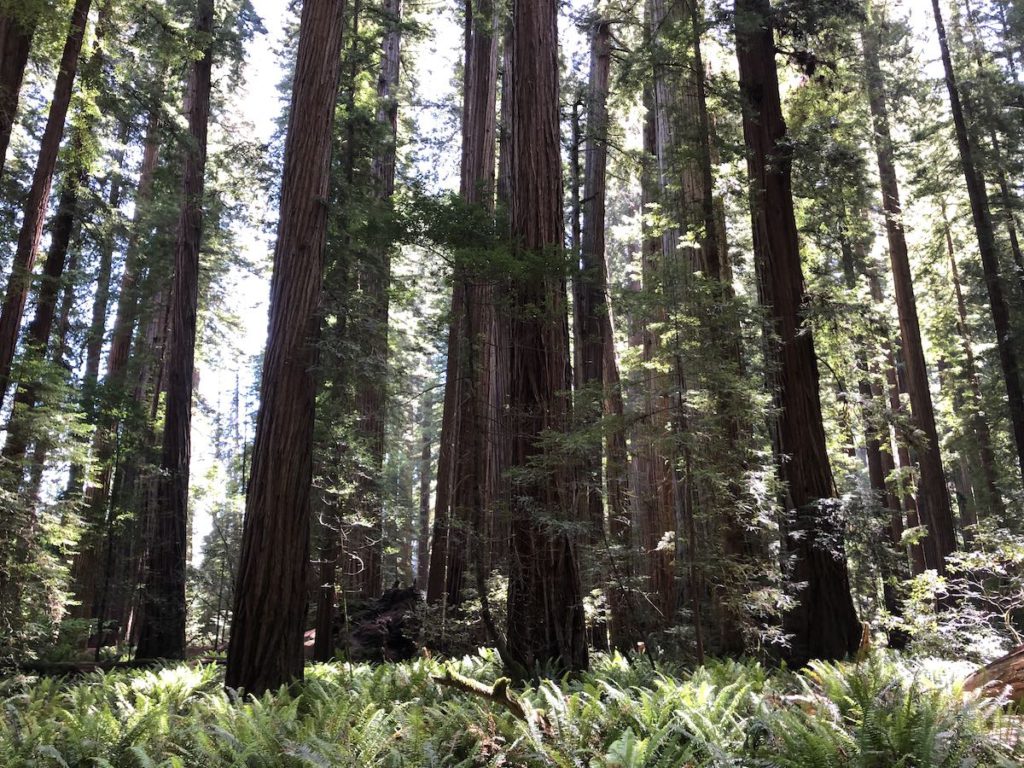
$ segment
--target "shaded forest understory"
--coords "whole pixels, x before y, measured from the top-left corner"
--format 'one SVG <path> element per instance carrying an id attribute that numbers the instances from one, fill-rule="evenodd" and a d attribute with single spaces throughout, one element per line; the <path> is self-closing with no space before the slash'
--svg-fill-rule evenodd
<path id="1" fill-rule="evenodd" d="M 1024 261 L 1019 231 L 1024 195 L 1024 0 L 467 0 L 454 4 L 385 0 L 0 0 L 0 472 L 0 763 L 15 765 L 1014 765 L 1021 758 L 1019 700 L 1024 693 Z M 1002 657 L 982 680 L 969 672 Z"/>

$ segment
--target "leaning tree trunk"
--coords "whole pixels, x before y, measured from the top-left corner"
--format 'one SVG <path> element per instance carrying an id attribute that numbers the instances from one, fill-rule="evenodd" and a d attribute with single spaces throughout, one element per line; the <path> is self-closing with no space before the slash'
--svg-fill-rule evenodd
<path id="1" fill-rule="evenodd" d="M 555 0 L 516 0 L 513 4 L 511 124 L 511 234 L 523 273 L 513 281 L 510 294 L 511 334 L 510 415 L 513 438 L 512 466 L 522 472 L 514 479 L 508 605 L 507 665 L 518 675 L 529 675 L 547 664 L 563 669 L 585 669 L 588 663 L 583 607 L 574 534 L 563 524 L 572 520 L 575 474 L 560 457 L 545 449 L 545 432 L 564 433 L 569 423 L 568 333 L 566 324 L 565 281 L 559 256 L 564 238 L 559 131 L 558 35 L 557 30 L 558 4 Z"/>
<path id="2" fill-rule="evenodd" d="M 920 475 L 917 503 L 919 516 L 927 527 L 929 535 L 924 547 L 927 567 L 944 574 L 946 558 L 956 550 L 955 526 L 943 466 L 922 341 L 905 232 L 889 122 L 885 85 L 880 65 L 877 31 L 869 25 L 862 30 L 868 95 L 874 128 L 874 136 L 896 302 L 899 319 L 912 421 L 916 430 L 920 431 L 924 442 L 917 447 Z"/>
<path id="3" fill-rule="evenodd" d="M 28 327 L 24 354 L 27 359 L 45 360 L 58 305 L 58 300 L 72 238 L 77 224 L 80 191 L 88 182 L 90 163 L 92 159 L 91 134 L 96 128 L 99 112 L 86 108 L 80 110 L 71 130 L 56 211 L 50 227 L 51 240 L 37 294 L 34 316 Z M 35 381 L 22 381 L 17 389 L 6 441 L 3 448 L 3 456 L 16 468 L 22 463 L 31 437 L 31 413 L 36 408 L 41 386 Z M 81 69 L 80 81 L 87 88 L 99 88 L 104 64 L 103 40 L 108 27 L 110 5 L 108 0 L 101 6 L 91 55 Z M 114 180 L 112 195 L 116 194 L 119 184 Z M 103 292 L 104 286 L 97 284 L 97 295 Z"/>
<path id="4" fill-rule="evenodd" d="M 769 310 L 775 339 L 770 344 L 777 381 L 779 471 L 784 484 L 787 519 L 783 526 L 784 544 L 791 564 L 787 574 L 790 585 L 801 584 L 794 607 L 785 614 L 784 628 L 792 637 L 786 656 L 797 667 L 815 658 L 839 659 L 856 650 L 861 632 L 851 594 L 845 554 L 843 528 L 835 513 L 836 491 L 827 452 L 818 385 L 818 371 L 812 334 L 802 317 L 805 293 L 791 186 L 791 162 L 780 98 L 770 0 L 736 0 L 736 33 L 740 88 L 744 104 L 743 124 L 750 176 L 755 257 L 758 269 L 760 301 Z"/>
<path id="5" fill-rule="evenodd" d="M 310 519 L 309 513 L 316 381 L 314 377 L 326 224 L 333 118 L 339 78 L 344 0 L 305 0 L 303 5 L 282 180 L 280 214 L 271 293 L 270 322 L 261 389 L 261 399 L 247 499 L 247 507 L 226 674 L 226 685 L 257 695 L 303 676 L 303 630 L 306 610 Z"/>
<path id="6" fill-rule="evenodd" d="M 143 596 L 142 621 L 136 654 L 138 658 L 185 658 L 186 603 L 185 590 L 187 548 L 189 467 L 191 452 L 191 416 L 198 303 L 199 267 L 204 213 L 203 200 L 212 76 L 214 0 L 198 0 L 195 28 L 202 42 L 201 57 L 193 62 L 185 100 L 189 126 L 189 145 L 186 150 L 182 183 L 181 207 L 176 238 L 168 334 L 169 375 L 167 380 L 165 422 L 153 535 L 149 548 Z"/>
<path id="7" fill-rule="evenodd" d="M 24 206 L 22 223 L 6 291 L 0 312 L 0 402 L 5 397 L 8 389 L 12 363 L 31 282 L 32 272 L 41 242 L 52 183 L 86 27 L 91 0 L 76 0 L 72 13 L 70 27 L 64 47 L 32 183 Z"/>
<path id="8" fill-rule="evenodd" d="M 1004 293 L 992 220 L 984 178 L 975 162 L 975 146 L 968 130 L 941 12 L 939 0 L 932 0 L 932 4 L 959 153 L 967 187 L 997 341 L 1000 361 L 1007 393 L 1009 413 L 1020 471 L 1024 475 L 1024 391 L 1021 386 L 1017 354 L 1014 348 L 1008 307 Z"/>

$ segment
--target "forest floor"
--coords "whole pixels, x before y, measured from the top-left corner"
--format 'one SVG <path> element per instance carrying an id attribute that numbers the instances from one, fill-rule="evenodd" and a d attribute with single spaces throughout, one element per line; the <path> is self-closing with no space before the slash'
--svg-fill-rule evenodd
<path id="1" fill-rule="evenodd" d="M 692 672 L 616 656 L 597 656 L 588 675 L 507 692 L 495 655 L 483 650 L 479 655 L 448 663 L 427 659 L 382 666 L 339 664 L 309 666 L 304 683 L 242 703 L 222 689 L 222 669 L 215 665 L 95 672 L 67 681 L 46 677 L 10 678 L 0 684 L 0 766 L 42 766 L 168 767 L 215 766 L 567 766 L 634 768 L 642 766 L 916 766 L 1014 766 L 1024 762 L 1024 718 L 1000 701 L 963 692 L 961 682 L 971 670 L 970 665 L 877 653 L 855 664 L 816 664 L 800 674 L 769 669 L 757 663 L 716 662 Z"/>

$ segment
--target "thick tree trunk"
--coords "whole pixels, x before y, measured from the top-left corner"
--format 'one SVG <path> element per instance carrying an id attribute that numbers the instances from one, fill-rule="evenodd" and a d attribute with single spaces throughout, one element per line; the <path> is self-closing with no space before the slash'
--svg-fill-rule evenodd
<path id="1" fill-rule="evenodd" d="M 12 363 L 31 282 L 31 275 L 42 237 L 52 182 L 79 61 L 91 0 L 76 0 L 72 13 L 70 27 L 63 51 L 33 179 L 24 207 L 22 223 L 6 291 L 0 313 L 0 402 L 5 397 L 8 389 Z"/>
<path id="2" fill-rule="evenodd" d="M 956 550 L 955 526 L 945 477 L 917 311 L 915 294 L 903 224 L 903 218 L 889 122 L 885 85 L 880 67 L 877 32 L 868 24 L 862 31 L 869 101 L 874 127 L 874 136 L 896 302 L 899 318 L 903 351 L 913 424 L 922 434 L 923 444 L 917 446 L 920 474 L 919 490 L 917 500 L 918 513 L 928 527 L 928 538 L 924 547 L 927 567 L 945 573 L 945 559 Z"/>
<path id="3" fill-rule="evenodd" d="M 181 207 L 176 238 L 168 334 L 169 370 L 163 440 L 153 538 L 149 548 L 137 658 L 184 658 L 186 611 L 185 585 L 188 531 L 188 496 L 195 347 L 198 309 L 199 268 L 204 212 L 203 200 L 212 79 L 214 0 L 198 0 L 194 31 L 201 37 L 201 57 L 193 62 L 185 101 L 189 127 L 189 145 L 186 149 L 182 183 Z"/>
<path id="4" fill-rule="evenodd" d="M 518 675 L 530 675 L 546 664 L 563 669 L 585 669 L 588 663 L 584 616 L 574 535 L 565 527 L 551 522 L 572 520 L 575 477 L 562 459 L 544 450 L 544 431 L 565 432 L 569 423 L 568 337 L 566 325 L 565 280 L 559 256 L 564 237 L 559 137 L 557 0 L 515 0 L 513 5 L 511 124 L 511 232 L 524 273 L 513 283 L 511 293 L 511 345 L 510 406 L 513 440 L 512 467 L 527 471 L 514 479 L 507 625 L 509 630 L 506 664 Z"/>
<path id="5" fill-rule="evenodd" d="M 304 0 L 285 153 L 278 234 L 271 291 L 270 321 L 252 466 L 225 684 L 257 696 L 303 674 L 303 633 L 306 610 L 310 517 L 309 513 L 315 397 L 316 340 L 326 227 L 333 117 L 339 78 L 344 0 Z"/>
<path id="6" fill-rule="evenodd" d="M 770 310 L 775 339 L 771 343 L 777 380 L 779 470 L 785 485 L 787 519 L 782 527 L 789 559 L 788 583 L 803 585 L 796 596 L 796 605 L 785 615 L 784 626 L 792 638 L 785 655 L 797 667 L 814 658 L 840 659 L 857 649 L 861 632 L 850 591 L 841 522 L 836 517 L 836 491 L 828 457 L 818 387 L 818 372 L 812 334 L 801 318 L 805 295 L 791 185 L 791 165 L 780 98 L 769 0 L 736 0 L 736 33 L 741 95 L 744 101 L 743 127 L 747 147 L 752 200 L 754 243 L 762 304 Z"/>
<path id="7" fill-rule="evenodd" d="M 8 14 L 0 16 L 0 177 L 2 177 L 5 165 L 6 154 L 16 116 L 20 92 L 35 30 L 35 19 L 16 18 L 12 15 Z"/>
<path id="8" fill-rule="evenodd" d="M 1019 366 L 1013 343 L 1009 312 L 1004 293 L 985 181 L 975 161 L 975 146 L 968 130 L 941 12 L 939 0 L 932 0 L 933 13 L 937 30 L 956 137 L 972 211 L 972 216 L 978 242 L 1008 400 L 1008 407 L 1019 467 L 1024 475 L 1024 391 L 1021 386 Z"/>

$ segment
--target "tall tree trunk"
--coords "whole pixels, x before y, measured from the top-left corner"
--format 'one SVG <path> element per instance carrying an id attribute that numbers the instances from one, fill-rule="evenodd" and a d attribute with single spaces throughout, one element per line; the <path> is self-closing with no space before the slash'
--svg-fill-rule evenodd
<path id="1" fill-rule="evenodd" d="M 433 424 L 433 399 L 428 392 L 423 395 L 420 407 L 421 448 L 418 471 L 419 479 L 417 559 L 416 585 L 421 589 L 426 589 L 429 570 L 430 544 L 430 518 Z"/>
<path id="2" fill-rule="evenodd" d="M 25 306 L 31 282 L 31 275 L 42 237 L 43 227 L 49 203 L 50 192 L 87 23 L 91 0 L 76 0 L 72 13 L 70 27 L 64 47 L 32 183 L 25 203 L 21 227 L 7 287 L 0 313 L 0 402 L 6 396 L 12 365 Z"/>
<path id="3" fill-rule="evenodd" d="M 316 385 L 314 374 L 325 235 L 334 109 L 339 78 L 344 0 L 305 0 L 303 5 L 286 146 L 277 245 L 275 250 L 269 329 L 241 555 L 225 684 L 257 696 L 303 674 L 303 634 L 306 603 L 310 520 L 309 512 Z"/>
<path id="4" fill-rule="evenodd" d="M 999 262 L 984 177 L 975 162 L 975 146 L 968 130 L 941 12 L 939 0 L 932 0 L 933 13 L 938 36 L 957 142 L 972 212 L 972 216 L 978 242 L 1008 400 L 1008 407 L 1020 471 L 1024 475 L 1024 391 L 1021 386 L 1019 367 L 1011 333 L 1009 310 L 1004 294 Z"/>
<path id="5" fill-rule="evenodd" d="M 577 421 L 584 429 L 594 431 L 589 448 L 581 461 L 584 506 L 583 521 L 589 528 L 589 545 L 594 553 L 603 551 L 608 555 L 603 494 L 601 421 L 608 384 L 605 380 L 607 337 L 611 330 L 605 246 L 608 115 L 607 105 L 611 64 L 611 22 L 597 19 L 590 30 L 591 54 L 587 100 L 586 137 L 584 147 L 584 170 L 579 288 L 577 297 L 579 368 L 578 372 L 580 387 L 576 400 Z M 608 650 L 607 619 L 599 616 L 593 624 L 592 643 L 599 650 Z M 601 566 L 597 572 L 607 574 L 610 569 Z"/>
<path id="6" fill-rule="evenodd" d="M 96 129 L 98 114 L 87 108 L 79 111 L 80 119 L 74 122 L 66 154 L 66 165 L 60 185 L 57 208 L 50 227 L 51 238 L 37 295 L 34 317 L 27 329 L 25 358 L 45 359 L 58 306 L 58 299 L 67 263 L 70 244 L 77 225 L 80 191 L 88 184 L 92 138 L 90 134 Z M 30 414 L 36 407 L 40 391 L 39 382 L 28 381 L 19 383 L 8 429 L 9 435 L 3 447 L 3 457 L 17 466 L 24 458 L 31 435 Z M 103 42 L 109 21 L 109 0 L 101 6 L 91 55 L 81 69 L 80 80 L 86 88 L 99 88 L 104 59 Z M 117 198 L 120 187 L 115 179 L 111 195 Z M 97 294 L 105 289 L 98 284 Z"/>
<path id="7" fill-rule="evenodd" d="M 453 318 L 450 333 L 465 333 L 456 340 L 462 346 L 454 361 L 459 365 L 456 406 L 460 411 L 454 450 L 454 484 L 452 490 L 452 519 L 449 523 L 446 587 L 448 605 L 460 603 L 468 548 L 479 555 L 487 545 L 481 539 L 485 516 L 491 512 L 496 490 L 488 479 L 496 413 L 491 407 L 491 382 L 495 374 L 492 357 L 495 323 L 495 292 L 493 279 L 481 265 L 459 264 L 454 277 L 460 300 L 463 318 Z M 488 216 L 494 211 L 494 193 L 498 43 L 496 7 L 490 0 L 477 0 L 466 5 L 465 81 L 463 110 L 460 194 L 467 205 L 477 207 Z"/>
<path id="8" fill-rule="evenodd" d="M 149 549 L 143 598 L 142 621 L 136 654 L 138 658 L 185 658 L 186 605 L 185 588 L 188 533 L 188 497 L 195 346 L 198 308 L 199 268 L 204 212 L 203 202 L 213 58 L 214 0 L 198 0 L 194 29 L 202 45 L 201 56 L 193 62 L 185 101 L 189 127 L 189 145 L 186 149 L 182 181 L 181 208 L 176 237 L 168 335 L 169 369 L 163 439 L 153 537 Z"/>
<path id="9" fill-rule="evenodd" d="M 943 231 L 950 267 L 950 273 L 957 305 L 957 330 L 964 356 L 964 373 L 967 379 L 970 394 L 968 410 L 971 429 L 977 444 L 987 510 L 999 521 L 1004 519 L 1005 508 L 998 484 L 997 465 L 989 423 L 985 416 L 981 389 L 968 321 L 967 307 L 962 288 L 952 235 L 944 200 L 941 207 Z M 966 540 L 972 534 L 965 531 L 965 545 L 970 543 Z"/>
<path id="10" fill-rule="evenodd" d="M 883 582 L 883 601 L 885 608 L 892 617 L 900 617 L 903 613 L 897 592 L 898 582 L 906 576 L 905 558 L 893 557 L 901 551 L 904 528 L 903 514 L 898 497 L 886 480 L 894 468 L 889 446 L 883 449 L 882 440 L 889 441 L 889 426 L 881 417 L 884 406 L 881 390 L 873 386 L 869 356 L 872 351 L 868 340 L 859 333 L 855 339 L 855 354 L 864 438 L 864 446 L 872 505 L 879 507 L 888 514 L 888 547 L 884 547 L 884 540 L 874 547 L 871 557 L 875 560 Z M 840 245 L 845 286 L 852 291 L 856 291 L 859 274 L 858 267 L 866 263 L 866 244 L 862 238 L 850 243 L 850 215 L 844 210 Z M 889 636 L 889 647 L 905 648 L 907 638 L 904 632 L 890 631 Z M 860 216 L 867 217 L 866 212 L 857 210 L 853 215 L 854 222 Z"/>
<path id="11" fill-rule="evenodd" d="M 657 628 L 665 628 L 674 620 L 678 598 L 675 547 L 665 545 L 676 538 L 677 524 L 670 491 L 673 460 L 665 455 L 667 407 L 660 393 L 659 374 L 656 366 L 652 365 L 646 370 L 643 385 L 643 411 L 646 417 L 637 437 L 638 444 L 635 491 L 641 522 L 641 545 L 646 554 L 650 588 L 658 617 L 654 623 Z M 655 163 L 657 151 L 656 124 L 653 88 L 647 87 L 644 96 L 645 109 L 644 140 L 645 163 L 641 180 L 641 207 L 645 212 L 656 203 L 658 182 Z M 652 292 L 656 289 L 658 266 L 663 257 L 663 239 L 645 229 L 642 248 L 641 272 L 644 291 Z M 651 330 L 651 324 L 664 323 L 664 313 L 656 309 L 644 314 L 640 338 L 643 362 L 653 364 L 657 351 L 658 336 Z"/>
<path id="12" fill-rule="evenodd" d="M 21 18 L 9 13 L 0 16 L 0 177 L 2 177 L 5 165 L 6 154 L 16 116 L 20 92 L 35 30 L 35 20 L 28 11 L 28 18 Z"/>
<path id="13" fill-rule="evenodd" d="M 879 62 L 879 43 L 876 30 L 869 24 L 863 28 L 863 42 L 869 103 L 873 119 L 875 143 L 896 301 L 899 319 L 913 426 L 922 433 L 922 444 L 917 446 L 920 474 L 917 502 L 918 512 L 928 529 L 928 539 L 925 543 L 926 565 L 941 574 L 945 572 L 945 559 L 956 550 L 955 526 L 945 477 L 917 311 L 915 293 L 903 223 L 903 216 L 890 131 L 885 85 Z"/>
<path id="14" fill-rule="evenodd" d="M 391 243 L 378 243 L 360 258 L 356 268 L 357 276 L 365 301 L 365 330 L 362 335 L 360 355 L 368 366 L 358 377 L 356 396 L 359 438 L 369 462 L 359 479 L 360 518 L 367 523 L 359 528 L 355 537 L 362 566 L 356 580 L 362 596 L 375 597 L 381 593 L 384 540 L 384 489 L 382 483 L 387 396 L 389 295 L 391 279 Z M 377 83 L 377 123 L 384 129 L 386 138 L 373 161 L 371 169 L 375 195 L 382 208 L 389 207 L 395 184 L 395 174 L 401 29 L 401 0 L 384 0 L 382 10 L 384 26 L 381 66 Z"/>
<path id="15" fill-rule="evenodd" d="M 511 127 L 511 233 L 524 273 L 513 282 L 511 294 L 511 374 L 510 405 L 513 441 L 512 466 L 526 473 L 514 478 L 509 577 L 507 665 L 518 675 L 529 675 L 545 664 L 564 669 L 585 669 L 588 663 L 582 599 L 575 541 L 569 528 L 552 524 L 552 518 L 565 522 L 573 518 L 574 472 L 555 456 L 544 453 L 544 432 L 565 432 L 569 421 L 568 339 L 565 302 L 565 280 L 559 256 L 564 237 L 559 136 L 557 0 L 513 0 Z"/>
<path id="16" fill-rule="evenodd" d="M 736 33 L 740 87 L 744 105 L 743 124 L 751 187 L 755 257 L 758 265 L 760 302 L 770 311 L 776 340 L 771 343 L 777 381 L 779 470 L 785 486 L 787 520 L 783 524 L 784 546 L 790 558 L 789 583 L 803 585 L 796 596 L 796 604 L 785 616 L 784 627 L 792 639 L 786 654 L 793 665 L 800 666 L 815 658 L 839 659 L 856 650 L 861 631 L 850 592 L 842 526 L 835 513 L 836 492 L 826 447 L 818 385 L 818 371 L 812 335 L 801 318 L 805 295 L 791 185 L 791 164 L 779 92 L 770 0 L 736 0 Z"/>

